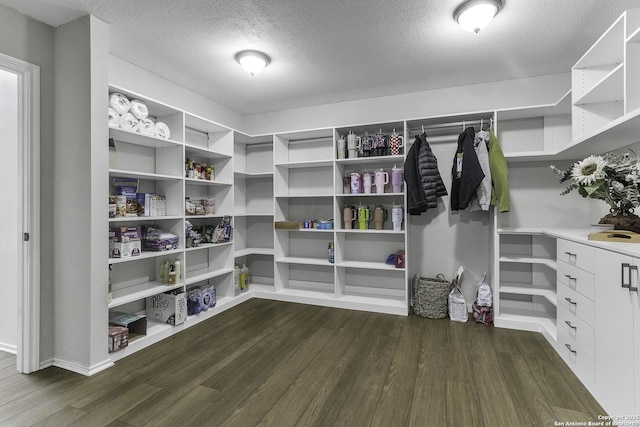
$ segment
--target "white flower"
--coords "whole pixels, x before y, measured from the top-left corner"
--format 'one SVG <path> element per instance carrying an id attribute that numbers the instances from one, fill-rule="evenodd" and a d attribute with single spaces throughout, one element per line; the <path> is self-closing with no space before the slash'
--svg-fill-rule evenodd
<path id="1" fill-rule="evenodd" d="M 600 179 L 602 179 L 606 176 L 603 170 L 607 163 L 601 156 L 594 156 L 592 155 L 577 163 L 572 167 L 571 176 L 579 185 L 589 185 Z"/>
<path id="2" fill-rule="evenodd" d="M 624 187 L 625 186 L 621 183 L 617 181 L 613 181 L 611 185 L 614 190 L 619 192 L 623 191 Z"/>
<path id="3" fill-rule="evenodd" d="M 636 175 L 632 173 L 631 174 L 627 174 L 625 177 L 625 180 L 628 182 L 634 182 L 636 178 Z"/>

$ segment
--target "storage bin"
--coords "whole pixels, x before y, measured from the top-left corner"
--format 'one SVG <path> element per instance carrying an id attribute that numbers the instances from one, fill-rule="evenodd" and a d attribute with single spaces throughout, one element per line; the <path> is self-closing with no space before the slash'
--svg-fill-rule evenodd
<path id="1" fill-rule="evenodd" d="M 413 309 L 415 314 L 419 316 L 435 319 L 445 318 L 448 314 L 448 297 L 451 290 L 451 283 L 444 279 L 444 275 L 440 274 L 435 278 L 426 278 L 415 275 L 412 282 L 413 292 Z"/>

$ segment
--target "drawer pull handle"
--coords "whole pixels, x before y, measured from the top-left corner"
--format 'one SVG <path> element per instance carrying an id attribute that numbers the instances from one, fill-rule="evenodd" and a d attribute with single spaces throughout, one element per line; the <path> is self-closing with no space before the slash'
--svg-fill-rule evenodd
<path id="1" fill-rule="evenodd" d="M 573 348 L 569 345 L 571 344 L 565 344 L 565 345 L 569 350 L 571 352 L 575 354 L 577 354 L 577 351 L 572 349 Z"/>
<path id="2" fill-rule="evenodd" d="M 577 329 L 577 327 L 573 325 L 572 325 L 570 321 L 565 321 L 565 322 L 569 327 L 573 329 Z"/>
<path id="3" fill-rule="evenodd" d="M 570 280 L 577 280 L 577 278 L 575 277 L 570 276 L 572 275 L 567 274 L 564 276 Z"/>
<path id="4" fill-rule="evenodd" d="M 577 305 L 577 302 L 576 302 L 572 300 L 568 297 L 565 297 L 565 300 L 571 304 L 573 305 Z"/>
<path id="5" fill-rule="evenodd" d="M 621 287 L 624 288 L 630 289 L 631 277 L 631 265 L 627 263 L 621 263 Z M 628 279 L 626 283 L 625 282 L 625 267 L 628 271 L 628 276 L 627 274 Z"/>
<path id="6" fill-rule="evenodd" d="M 565 255 L 566 253 L 569 257 L 573 257 L 577 256 L 577 254 L 566 251 L 565 250 Z"/>
<path id="7" fill-rule="evenodd" d="M 630 272 L 629 273 L 629 291 L 639 292 L 638 291 L 638 287 L 636 286 L 631 286 L 632 281 L 631 277 L 631 271 L 635 271 L 635 275 L 637 278 L 638 274 L 638 266 L 634 265 L 629 266 L 629 268 Z"/>

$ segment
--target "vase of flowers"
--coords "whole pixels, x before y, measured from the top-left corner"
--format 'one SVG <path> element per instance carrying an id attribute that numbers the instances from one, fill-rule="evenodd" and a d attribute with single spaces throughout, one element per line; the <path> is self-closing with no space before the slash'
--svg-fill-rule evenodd
<path id="1" fill-rule="evenodd" d="M 640 163 L 634 153 L 607 153 L 602 155 L 593 155 L 572 164 L 564 171 L 551 165 L 551 169 L 560 176 L 560 183 L 569 183 L 561 194 L 565 195 L 577 190 L 582 197 L 602 200 L 610 206 L 610 213 L 600 220 L 599 224 L 613 224 L 616 229 L 627 230 L 640 233 L 640 217 L 634 214 L 634 210 L 640 206 L 640 193 L 639 189 L 640 177 Z"/>

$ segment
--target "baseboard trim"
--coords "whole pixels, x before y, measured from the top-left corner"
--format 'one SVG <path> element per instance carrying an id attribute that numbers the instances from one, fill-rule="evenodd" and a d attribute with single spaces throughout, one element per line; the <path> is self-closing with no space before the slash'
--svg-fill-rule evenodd
<path id="1" fill-rule="evenodd" d="M 89 376 L 93 375 L 110 367 L 115 364 L 109 359 L 103 361 L 90 367 L 83 366 L 76 363 L 54 358 L 52 365 L 58 367 L 78 373 L 85 376 Z"/>

